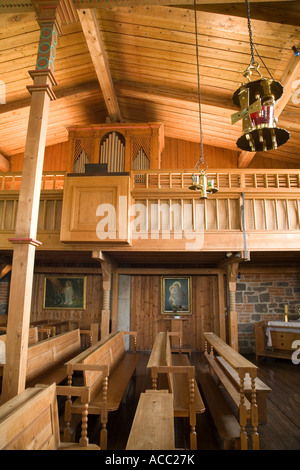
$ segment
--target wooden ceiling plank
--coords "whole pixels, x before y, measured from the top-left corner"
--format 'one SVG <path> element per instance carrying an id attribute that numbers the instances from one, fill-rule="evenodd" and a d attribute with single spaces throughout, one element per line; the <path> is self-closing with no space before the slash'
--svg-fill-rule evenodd
<path id="1" fill-rule="evenodd" d="M 131 6 L 151 6 L 155 5 L 166 6 L 174 6 L 179 5 L 194 6 L 194 0 L 125 0 L 114 0 L 114 4 L 116 4 L 120 7 L 122 6 L 126 7 Z M 197 0 L 197 5 L 206 4 L 214 4 L 233 3 L 233 0 Z M 92 4 L 87 3 L 87 7 L 84 2 L 84 8 L 105 8 L 105 3 L 101 2 L 97 3 L 93 2 Z M 274 0 L 251 0 L 251 2 L 256 3 L 263 3 L 267 2 L 274 3 Z M 81 0 L 74 0 L 75 7 L 79 9 L 82 8 L 82 4 Z M 234 3 L 244 3 L 245 0 L 234 0 Z M 281 0 L 286 2 L 290 0 L 288 0 Z"/>
<path id="2" fill-rule="evenodd" d="M 114 89 L 113 83 L 109 69 L 106 56 L 96 16 L 94 9 L 88 10 L 79 10 L 78 14 L 80 21 L 87 43 L 90 53 L 104 98 L 107 108 L 109 116 L 112 122 L 122 122 L 122 119 Z"/>

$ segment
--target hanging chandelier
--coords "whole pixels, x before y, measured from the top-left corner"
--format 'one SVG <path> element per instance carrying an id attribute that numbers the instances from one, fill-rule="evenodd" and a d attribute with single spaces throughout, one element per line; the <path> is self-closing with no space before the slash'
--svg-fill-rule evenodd
<path id="1" fill-rule="evenodd" d="M 275 81 L 270 75 L 271 79 L 264 78 L 259 70 L 259 63 L 255 61 L 252 34 L 250 14 L 250 6 L 248 0 L 246 0 L 248 26 L 251 54 L 251 59 L 250 64 L 243 73 L 244 77 L 248 79 L 247 84 L 243 83 L 240 87 L 233 95 L 232 99 L 235 105 L 240 107 L 241 111 L 234 113 L 231 117 L 232 125 L 241 119 L 243 120 L 243 135 L 238 139 L 236 143 L 239 148 L 243 150 L 252 152 L 274 150 L 285 143 L 289 139 L 290 135 L 288 131 L 276 127 L 277 118 L 274 115 L 274 108 L 275 102 L 283 95 L 283 86 L 279 81 Z M 261 77 L 255 81 L 251 81 L 251 75 L 255 72 Z"/>
<path id="2" fill-rule="evenodd" d="M 196 0 L 194 0 L 195 29 L 196 47 L 197 70 L 198 88 L 198 98 L 199 112 L 200 134 L 200 157 L 194 168 L 194 171 L 192 177 L 192 184 L 188 189 L 202 192 L 201 193 L 200 199 L 206 199 L 208 194 L 216 193 L 219 189 L 214 186 L 214 180 L 207 178 L 206 172 L 208 165 L 204 158 L 203 139 L 202 122 L 201 105 L 200 82 L 199 62 L 198 47 L 198 36 L 197 17 Z"/>

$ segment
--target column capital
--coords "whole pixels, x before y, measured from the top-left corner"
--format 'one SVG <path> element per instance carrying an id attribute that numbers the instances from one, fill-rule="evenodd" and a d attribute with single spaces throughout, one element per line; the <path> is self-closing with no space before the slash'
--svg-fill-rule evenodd
<path id="1" fill-rule="evenodd" d="M 53 90 L 52 91 L 52 86 L 58 85 L 57 84 L 56 80 L 51 70 L 49 69 L 40 70 L 36 69 L 37 70 L 32 70 L 28 72 L 35 84 L 27 86 L 28 91 L 32 94 L 32 92 L 37 91 L 42 91 L 46 92 L 50 99 L 51 100 L 56 100 L 56 96 Z"/>

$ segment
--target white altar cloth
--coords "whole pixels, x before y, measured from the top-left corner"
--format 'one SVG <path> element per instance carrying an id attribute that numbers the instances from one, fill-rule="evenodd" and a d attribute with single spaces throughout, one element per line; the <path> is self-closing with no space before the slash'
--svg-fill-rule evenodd
<path id="1" fill-rule="evenodd" d="M 271 335 L 271 331 L 284 331 L 300 333 L 300 320 L 296 320 L 298 321 L 287 322 L 281 321 L 268 321 L 268 325 L 266 329 L 267 343 L 267 345 L 271 347 L 272 345 Z M 272 326 L 276 327 L 277 328 L 272 328 Z"/>

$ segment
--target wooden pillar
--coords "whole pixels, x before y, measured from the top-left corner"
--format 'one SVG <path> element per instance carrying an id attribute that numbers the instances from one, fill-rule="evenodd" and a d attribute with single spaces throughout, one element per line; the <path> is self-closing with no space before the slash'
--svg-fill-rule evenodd
<path id="1" fill-rule="evenodd" d="M 236 307 L 236 280 L 238 271 L 239 263 L 231 263 L 233 264 L 228 264 L 227 269 L 227 275 L 229 298 L 229 343 L 232 348 L 238 351 L 238 327 Z"/>
<path id="2" fill-rule="evenodd" d="M 101 339 L 105 337 L 109 334 L 110 330 L 110 305 L 111 283 L 111 274 L 112 276 L 111 264 L 106 261 L 101 260 L 101 264 L 102 272 L 103 294 L 103 301 L 101 319 Z"/>
<path id="3" fill-rule="evenodd" d="M 115 266 L 111 260 L 104 252 L 95 250 L 92 254 L 92 257 L 99 260 L 101 264 L 102 274 L 103 296 L 101 316 L 101 324 L 100 339 L 106 337 L 110 332 L 110 311 L 111 309 L 110 304 L 112 281 L 111 283 L 113 270 Z"/>
<path id="4" fill-rule="evenodd" d="M 55 55 L 59 27 L 56 20 L 56 9 L 54 5 L 52 8 L 43 11 L 38 19 L 41 29 L 36 67 L 34 71 L 29 72 L 33 80 L 33 85 L 28 87 L 29 91 L 32 95 L 25 148 L 24 159 L 17 216 L 15 237 L 11 241 L 13 245 L 13 257 L 8 316 L 6 351 L 6 364 L 4 368 L 2 391 L 2 404 L 20 393 L 25 389 L 28 342 L 35 249 L 40 244 L 36 239 L 38 214 L 46 134 L 50 101 L 56 98 L 51 87 L 56 84 L 53 74 Z M 54 1 L 51 5 L 59 4 Z"/>

